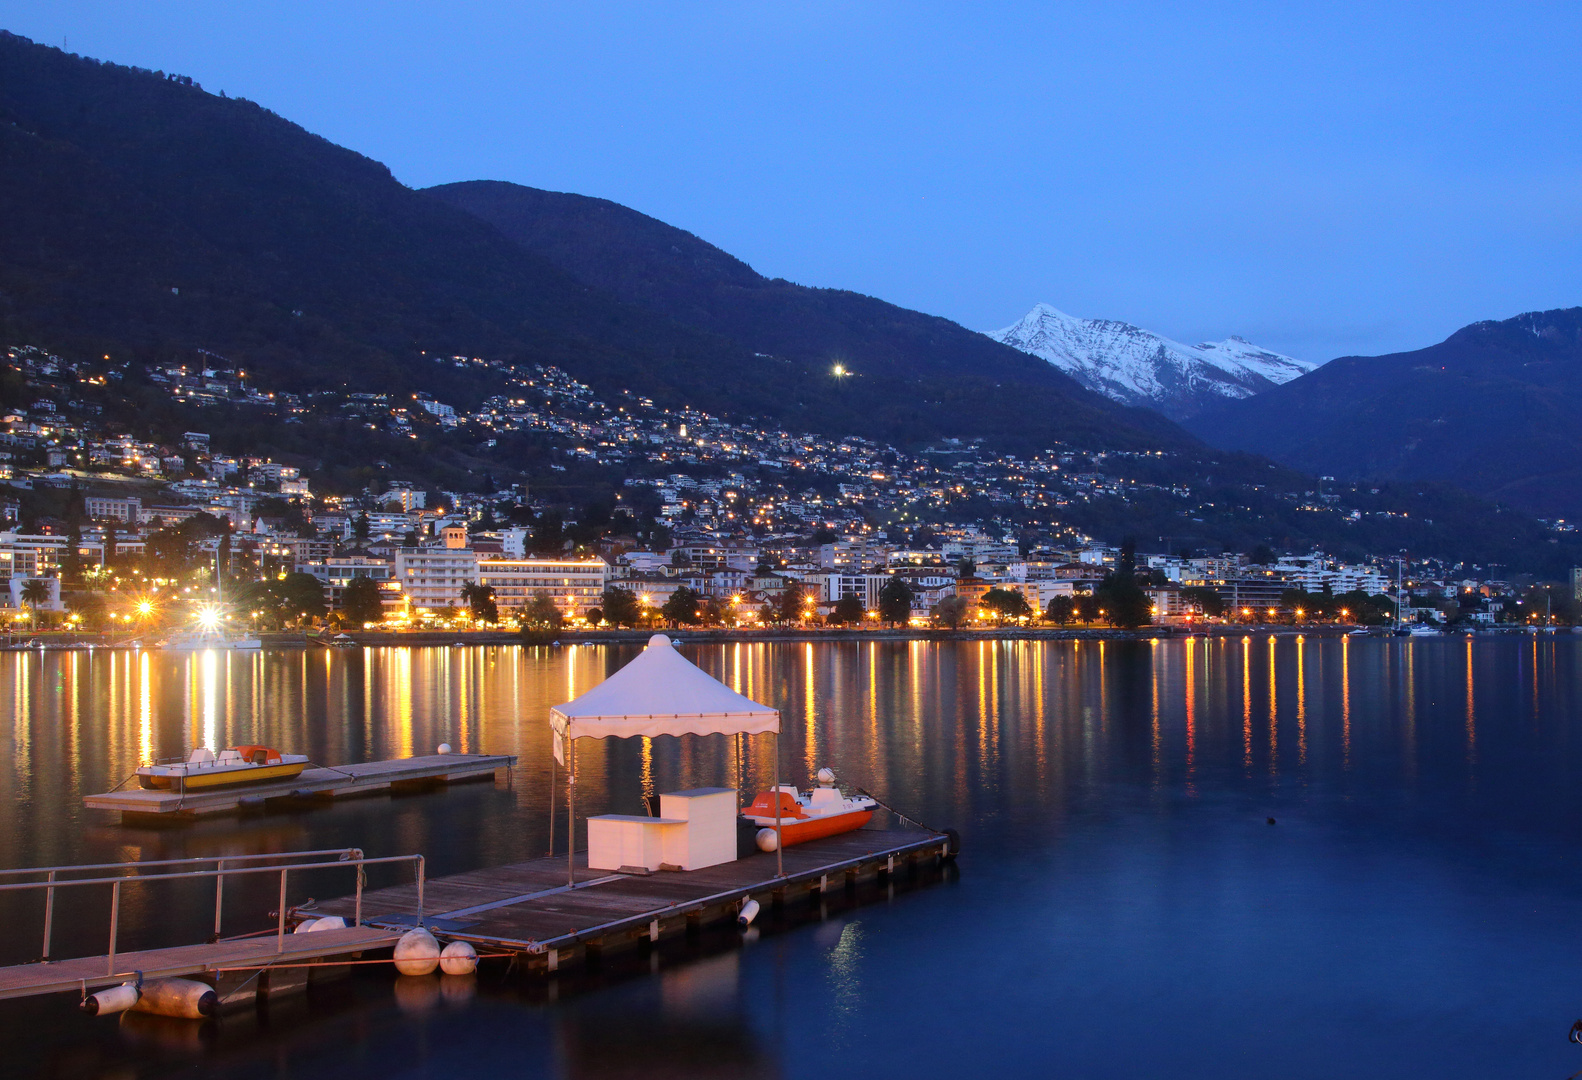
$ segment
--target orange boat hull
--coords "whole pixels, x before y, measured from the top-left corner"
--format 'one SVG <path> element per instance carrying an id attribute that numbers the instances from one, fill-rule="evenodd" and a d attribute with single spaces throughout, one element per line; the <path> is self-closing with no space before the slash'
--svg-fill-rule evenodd
<path id="1" fill-rule="evenodd" d="M 874 810 L 862 810 L 826 817 L 802 819 L 783 818 L 780 825 L 783 846 L 790 846 L 859 829 L 866 825 L 872 818 Z M 754 817 L 755 822 L 761 827 L 774 828 L 773 820 Z"/>

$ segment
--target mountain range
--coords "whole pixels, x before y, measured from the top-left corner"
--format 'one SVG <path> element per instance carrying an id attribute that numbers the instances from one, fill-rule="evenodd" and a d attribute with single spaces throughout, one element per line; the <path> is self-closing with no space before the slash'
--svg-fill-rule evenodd
<path id="1" fill-rule="evenodd" d="M 1092 390 L 1125 404 L 1152 407 L 1174 419 L 1183 420 L 1225 400 L 1250 397 L 1312 371 L 1316 365 L 1263 349 L 1239 337 L 1189 346 L 1121 321 L 1077 318 L 1041 302 L 1017 323 L 986 336 L 1049 362 Z"/>
<path id="2" fill-rule="evenodd" d="M 1223 403 L 1191 417 L 1186 426 L 1214 445 L 1261 454 L 1305 471 L 1348 479 L 1440 481 L 1544 517 L 1582 518 L 1582 330 L 1582 308 L 1568 308 L 1470 324 L 1434 346 L 1385 356 L 1339 358 L 1300 378 L 1247 399 Z"/>
<path id="3" fill-rule="evenodd" d="M 81 58 L 0 31 L 0 345 L 35 344 L 60 353 L 158 365 L 217 354 L 276 390 L 425 391 L 462 408 L 511 386 L 491 366 L 433 361 L 465 356 L 561 367 L 608 400 L 627 390 L 658 402 L 828 436 L 859 435 L 908 449 L 958 438 L 1005 450 L 1174 451 L 1116 456 L 1133 480 L 1205 494 L 1195 505 L 1127 503 L 1123 518 L 1096 514 L 1084 526 L 1111 536 L 1135 529 L 1240 538 L 1250 535 L 1340 540 L 1284 513 L 1264 489 L 1300 492 L 1309 481 L 1239 451 L 1254 451 L 1312 472 L 1361 478 L 1437 479 L 1554 516 L 1582 514 L 1573 419 L 1582 400 L 1576 311 L 1471 326 L 1434 348 L 1396 357 L 1338 360 L 1292 380 L 1303 364 L 1237 340 L 1188 347 L 1125 324 L 1072 319 L 1042 305 L 998 341 L 949 321 L 845 290 L 813 288 L 766 276 L 695 235 L 610 201 L 490 181 L 408 189 L 384 165 L 318 137 L 253 103 L 205 92 L 190 79 Z M 1472 498 L 1386 488 L 1378 513 L 1405 499 L 1436 507 L 1421 539 L 1445 550 L 1466 545 L 1470 524 L 1492 509 Z M 1506 515 L 1486 528 L 1489 541 L 1526 551 L 1547 535 Z M 482 475 L 497 463 L 473 447 L 447 466 L 447 484 Z M 250 427 L 247 450 L 268 452 L 297 428 Z M 123 430 L 146 426 L 146 415 L 105 415 Z M 1190 417 L 1190 432 L 1154 408 Z"/>
<path id="4" fill-rule="evenodd" d="M 55 349 L 163 362 L 200 348 L 243 364 L 285 389 L 335 388 L 428 391 L 463 404 L 496 390 L 482 374 L 428 361 L 453 354 L 558 365 L 606 396 L 625 390 L 726 415 L 760 417 L 798 431 L 868 437 L 905 445 L 955 437 L 1026 450 L 1060 443 L 1113 448 L 1198 447 L 1196 440 L 1155 412 L 1116 405 L 1048 365 L 948 321 L 853 293 L 768 279 L 696 237 L 612 203 L 506 185 L 429 193 L 406 188 L 382 164 L 332 144 L 250 102 L 208 93 L 186 78 L 88 60 L 5 33 L 0 38 L 0 329 L 6 343 L 38 342 Z"/>

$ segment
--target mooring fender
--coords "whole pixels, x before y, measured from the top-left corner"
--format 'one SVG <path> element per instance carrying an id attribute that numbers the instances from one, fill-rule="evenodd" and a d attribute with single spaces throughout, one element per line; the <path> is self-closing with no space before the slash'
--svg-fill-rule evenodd
<path id="1" fill-rule="evenodd" d="M 943 830 L 943 834 L 947 839 L 946 858 L 952 860 L 958 855 L 961 849 L 961 841 L 960 834 L 952 828 L 947 828 Z"/>
<path id="2" fill-rule="evenodd" d="M 218 997 L 214 989 L 206 983 L 182 978 L 165 978 L 144 982 L 140 996 L 131 1007 L 135 1011 L 188 1019 L 199 1019 L 212 1016 L 218 1009 Z"/>

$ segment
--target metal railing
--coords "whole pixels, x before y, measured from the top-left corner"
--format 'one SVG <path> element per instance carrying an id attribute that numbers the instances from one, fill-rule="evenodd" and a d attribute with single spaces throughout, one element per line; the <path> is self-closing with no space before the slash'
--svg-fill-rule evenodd
<path id="1" fill-rule="evenodd" d="M 284 952 L 288 876 L 289 872 L 341 867 L 356 867 L 356 881 L 354 926 L 360 926 L 367 865 L 413 862 L 417 895 L 417 925 L 424 920 L 425 859 L 421 854 L 367 858 L 361 849 L 348 848 L 311 851 L 58 866 L 0 870 L 0 892 L 39 890 L 46 891 L 42 961 L 49 963 L 54 919 L 54 902 L 56 889 L 83 886 L 110 885 L 111 894 L 108 960 L 110 974 L 114 974 L 118 940 L 120 899 L 123 883 L 215 878 L 214 939 L 220 935 L 225 878 L 245 875 L 278 873 L 280 878 L 277 918 L 277 952 Z M 191 866 L 214 864 L 214 869 L 191 869 L 150 874 L 139 872 L 146 868 Z M 131 871 L 118 874 L 83 877 L 60 877 L 64 874 L 85 873 L 110 870 Z M 45 874 L 40 881 L 8 882 L 3 878 Z M 294 860 L 283 865 L 248 865 L 264 861 Z"/>

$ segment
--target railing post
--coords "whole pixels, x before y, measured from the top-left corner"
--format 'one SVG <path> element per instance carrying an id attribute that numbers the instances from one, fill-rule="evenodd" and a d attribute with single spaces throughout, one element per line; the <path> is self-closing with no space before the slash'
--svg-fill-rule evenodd
<path id="1" fill-rule="evenodd" d="M 363 895 L 365 880 L 365 870 L 360 861 L 356 868 L 356 891 L 354 925 L 360 927 Z"/>
<path id="2" fill-rule="evenodd" d="M 424 916 L 425 858 L 419 854 L 416 858 L 417 884 L 417 918 L 418 926 L 423 926 Z"/>
<path id="3" fill-rule="evenodd" d="M 287 867 L 281 867 L 279 895 L 277 943 L 277 952 L 283 952 L 285 931 L 287 883 Z"/>
<path id="4" fill-rule="evenodd" d="M 117 949 L 120 888 L 120 880 L 112 883 L 112 904 L 108 958 L 108 975 L 115 975 L 115 961 Z"/>
<path id="5" fill-rule="evenodd" d="M 219 859 L 217 865 L 214 929 L 214 935 L 217 940 L 221 932 L 222 904 L 223 899 L 224 865 L 225 860 Z"/>
<path id="6" fill-rule="evenodd" d="M 49 870 L 47 881 L 52 884 L 46 890 L 46 907 L 44 924 L 42 961 L 48 962 L 50 958 L 53 915 L 53 905 L 55 893 L 53 883 L 56 879 L 56 870 Z"/>

